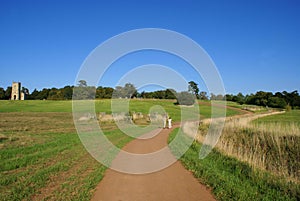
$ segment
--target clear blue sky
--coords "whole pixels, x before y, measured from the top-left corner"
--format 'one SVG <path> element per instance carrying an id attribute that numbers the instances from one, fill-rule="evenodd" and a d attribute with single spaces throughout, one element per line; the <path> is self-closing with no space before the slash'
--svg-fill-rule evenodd
<path id="1" fill-rule="evenodd" d="M 286 0 L 256 0 L 192 1 L 178 1 L 174 0 L 166 1 L 159 0 L 135 1 L 101 1 L 33 0 L 0 0 L 0 63 L 1 73 L 0 86 L 5 88 L 15 81 L 19 81 L 31 91 L 35 88 L 39 89 L 72 85 L 79 69 L 84 60 L 91 51 L 102 42 L 117 34 L 134 29 L 145 28 L 158 28 L 169 29 L 186 35 L 202 46 L 213 59 L 222 77 L 227 93 L 253 93 L 260 90 L 269 91 L 289 91 L 296 90 L 300 91 L 300 1 Z M 111 71 L 111 75 L 100 85 L 113 86 L 117 78 L 121 76 L 127 70 Z M 201 83 L 191 72 L 187 71 L 186 78 Z M 142 57 L 138 64 L 146 64 L 150 61 Z M 124 70 L 129 62 L 122 62 Z M 199 89 L 205 89 L 201 85 Z"/>

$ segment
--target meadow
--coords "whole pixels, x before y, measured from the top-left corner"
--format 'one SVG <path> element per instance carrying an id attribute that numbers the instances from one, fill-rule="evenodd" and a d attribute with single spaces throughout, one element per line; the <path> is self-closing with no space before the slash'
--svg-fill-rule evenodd
<path id="1" fill-rule="evenodd" d="M 96 186 L 102 178 L 106 167 L 103 166 L 90 156 L 81 143 L 75 129 L 72 114 L 72 101 L 36 101 L 0 101 L 0 200 L 89 200 Z M 140 112 L 144 114 L 148 113 L 150 108 L 156 105 L 162 106 L 172 117 L 177 122 L 180 118 L 180 107 L 174 105 L 174 101 L 166 100 L 130 100 L 130 111 Z M 107 137 L 112 143 L 121 148 L 133 138 L 122 133 L 113 122 L 99 122 L 103 131 Z M 97 100 L 95 103 L 97 113 L 104 112 L 110 114 L 111 112 L 110 100 Z M 210 115 L 210 105 L 207 103 L 199 103 L 201 118 L 208 118 Z M 227 115 L 232 115 L 239 114 L 242 112 L 235 110 L 227 110 Z"/>
<path id="2" fill-rule="evenodd" d="M 0 108 L 0 112 L 72 112 L 72 101 L 62 101 L 40 100 L 28 100 L 24 101 L 1 101 Z M 151 107 L 158 105 L 164 108 L 169 115 L 173 117 L 175 121 L 180 121 L 180 112 L 181 108 L 174 104 L 177 100 L 168 100 L 146 99 L 141 100 L 137 99 L 131 99 L 129 106 L 129 111 L 134 112 L 140 112 L 144 114 L 148 114 Z M 111 99 L 102 99 L 100 100 L 95 100 L 95 113 L 103 112 L 111 114 Z M 210 102 L 204 101 L 199 101 L 199 106 L 200 114 L 202 118 L 209 118 L 211 115 L 211 107 Z M 227 116 L 231 116 L 243 113 L 241 110 L 227 109 L 226 114 Z M 216 107 L 216 113 L 221 115 L 223 109 Z"/>
<path id="3" fill-rule="evenodd" d="M 90 156 L 82 145 L 78 137 L 74 128 L 72 117 L 70 113 L 43 112 L 35 113 L 37 112 L 17 113 L 14 112 L 10 113 L 0 113 L 0 129 L 1 141 L 0 156 L 1 160 L 0 165 L 0 200 L 88 200 L 91 195 L 92 191 L 101 179 L 106 168 L 100 164 Z M 109 128 L 105 134 L 116 146 L 121 147 L 132 139 L 116 129 Z"/>
<path id="4" fill-rule="evenodd" d="M 72 114 L 72 101 L 0 101 L 0 200 L 89 200 L 92 195 L 97 184 L 101 181 L 106 168 L 89 155 L 81 143 L 75 129 Z M 193 172 L 195 177 L 212 188 L 213 192 L 219 200 L 300 200 L 299 178 L 300 138 L 300 111 L 294 110 L 281 114 L 273 115 L 260 118 L 246 124 L 240 124 L 243 120 L 241 115 L 250 113 L 242 110 L 231 103 L 226 112 L 228 116 L 233 116 L 233 120 L 227 120 L 223 132 L 215 149 L 204 160 L 199 160 L 199 152 L 201 145 L 201 140 L 206 134 L 208 127 L 203 124 L 199 127 L 198 142 L 195 141 L 181 159 L 186 168 Z M 175 121 L 179 121 L 181 117 L 181 108 L 171 100 L 130 100 L 129 108 L 130 112 L 140 112 L 147 115 L 151 108 L 158 105 L 164 108 Z M 104 133 L 111 142 L 120 148 L 133 139 L 120 131 L 114 122 L 99 122 Z M 110 100 L 95 100 L 96 113 L 104 112 L 110 115 L 111 111 Z M 200 118 L 209 118 L 211 114 L 211 103 L 199 101 Z M 221 112 L 221 106 L 216 106 L 217 112 L 219 107 Z M 176 131 L 170 137 L 171 141 Z"/>
<path id="5" fill-rule="evenodd" d="M 197 139 L 186 153 L 182 156 L 181 161 L 200 181 L 205 183 L 210 186 L 219 200 L 300 200 L 300 165 L 299 161 L 300 155 L 300 110 L 294 110 L 289 112 L 264 117 L 245 124 L 242 117 L 227 121 L 222 134 L 216 146 L 210 154 L 204 160 L 199 160 L 199 152 L 204 138 L 207 132 L 208 125 L 202 124 L 199 129 Z M 176 131 L 170 135 L 170 142 L 174 137 Z"/>

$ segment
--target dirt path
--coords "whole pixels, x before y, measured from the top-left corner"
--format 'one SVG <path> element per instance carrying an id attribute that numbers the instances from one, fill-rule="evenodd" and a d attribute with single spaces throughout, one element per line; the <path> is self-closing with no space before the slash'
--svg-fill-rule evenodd
<path id="1" fill-rule="evenodd" d="M 172 201 L 178 200 L 187 201 L 185 200 L 194 201 L 206 201 L 215 200 L 207 187 L 199 183 L 199 181 L 194 178 L 192 174 L 183 167 L 181 163 L 177 161 L 176 163 L 158 172 L 147 174 L 137 175 L 121 173 L 108 168 L 103 179 L 97 187 L 92 200 L 97 201 L 154 201 Z M 123 149 L 126 151 L 133 153 L 150 153 L 158 150 L 166 146 L 167 146 L 167 139 L 171 130 L 167 129 L 163 129 L 159 134 L 152 138 L 146 140 L 140 139 L 136 139 L 126 145 Z M 119 158 L 118 156 L 114 159 L 113 163 L 118 163 Z"/>

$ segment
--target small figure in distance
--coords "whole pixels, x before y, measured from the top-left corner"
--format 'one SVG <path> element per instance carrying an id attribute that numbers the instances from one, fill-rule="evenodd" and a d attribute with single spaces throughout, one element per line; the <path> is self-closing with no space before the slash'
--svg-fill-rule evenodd
<path id="1" fill-rule="evenodd" d="M 170 116 L 168 119 L 168 128 L 171 129 L 172 127 L 172 120 Z"/>
<path id="2" fill-rule="evenodd" d="M 162 121 L 163 119 L 163 129 L 167 128 L 166 127 L 167 119 L 167 114 L 164 114 L 163 117 Z"/>

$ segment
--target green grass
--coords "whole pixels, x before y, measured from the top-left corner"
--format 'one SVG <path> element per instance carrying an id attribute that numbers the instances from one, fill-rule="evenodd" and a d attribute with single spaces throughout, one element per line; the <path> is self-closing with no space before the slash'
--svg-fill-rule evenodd
<path id="1" fill-rule="evenodd" d="M 71 112 L 72 110 L 72 102 L 70 101 L 60 101 L 40 100 L 36 100 L 16 101 L 11 101 L 1 100 L 0 103 L 0 112 Z"/>
<path id="2" fill-rule="evenodd" d="M 0 112 L 72 112 L 72 101 L 61 101 L 39 100 L 13 101 L 8 101 L 2 100 L 0 103 Z M 137 100 L 133 99 L 130 100 L 129 109 L 130 112 L 140 112 L 144 114 L 148 114 L 151 108 L 155 106 L 160 106 L 171 116 L 174 121 L 181 121 L 181 110 L 180 106 L 174 104 L 175 101 L 171 100 Z M 96 113 L 102 112 L 111 113 L 111 99 L 106 99 L 104 100 L 95 100 L 95 109 Z M 199 102 L 199 108 L 200 114 L 202 118 L 210 118 L 211 114 L 211 107 L 209 102 Z M 230 116 L 242 113 L 241 111 L 230 109 L 226 109 L 226 115 Z M 223 109 L 219 107 L 215 107 L 216 113 L 218 117 L 222 115 Z M 193 108 L 188 108 L 184 108 L 185 111 L 190 111 L 192 115 L 196 110 Z"/>
<path id="3" fill-rule="evenodd" d="M 74 126 L 72 116 L 72 101 L 57 101 L 27 100 L 25 101 L 0 101 L 0 200 L 40 200 L 44 199 L 57 200 L 89 200 L 96 186 L 102 178 L 106 168 L 90 156 L 81 143 L 79 139 Z M 147 115 L 151 107 L 159 105 L 167 111 L 174 121 L 180 121 L 181 110 L 180 106 L 174 105 L 174 101 L 166 100 L 130 100 L 130 111 L 140 112 Z M 129 142 L 132 138 L 125 135 L 112 123 L 104 123 L 100 124 L 109 140 L 120 148 Z M 110 100 L 97 100 L 95 104 L 96 112 L 102 112 L 111 113 Z M 200 103 L 200 116 L 206 118 L 210 117 L 210 105 L 206 103 Z M 236 110 L 227 110 L 227 115 L 233 115 L 240 112 Z M 185 110 L 193 112 L 193 108 L 186 107 Z"/>
<path id="4" fill-rule="evenodd" d="M 183 164 L 188 170 L 192 171 L 196 178 L 197 178 L 203 183 L 212 188 L 213 193 L 217 198 L 219 200 L 283 200 L 300 200 L 300 186 L 293 183 L 289 183 L 282 179 L 274 176 L 266 172 L 252 169 L 248 164 L 241 162 L 234 158 L 222 155 L 222 154 L 214 149 L 205 159 L 201 160 L 199 158 L 199 153 L 201 146 L 198 142 L 194 142 L 188 150 L 180 159 Z M 173 140 L 179 130 L 175 130 L 170 134 L 169 142 Z M 172 151 L 176 153 L 176 148 L 171 147 Z"/>
<path id="5" fill-rule="evenodd" d="M 255 113 L 259 113 L 266 112 L 269 110 L 266 107 L 254 105 L 242 104 L 242 105 L 236 102 L 230 101 L 226 101 L 226 105 L 230 107 L 232 107 L 245 110 L 251 111 Z M 216 103 L 217 103 L 222 101 L 216 101 Z"/>
<path id="6" fill-rule="evenodd" d="M 13 112 L 9 113 L 0 113 L 0 136 L 2 140 L 0 142 L 0 200 L 40 200 L 44 199 L 59 200 L 89 200 L 96 185 L 100 182 L 106 168 L 89 155 L 81 143 L 73 125 L 72 114 L 63 112 L 58 113 L 48 112 L 28 112 L 22 113 Z M 115 145 L 120 148 L 129 142 L 132 138 L 124 134 L 113 125 L 104 125 L 104 132 L 107 138 Z"/>
<path id="7" fill-rule="evenodd" d="M 300 126 L 300 110 L 293 110 L 286 112 L 282 114 L 279 114 L 268 116 L 261 118 L 258 119 L 253 122 L 254 123 L 259 123 L 272 124 L 276 123 L 277 124 L 296 124 Z"/>
<path id="8" fill-rule="evenodd" d="M 65 195 L 72 200 L 77 200 L 77 198 L 84 198 L 84 200 L 89 200 L 91 193 L 102 177 L 106 168 L 89 156 L 80 141 L 76 134 L 56 134 L 52 133 L 49 141 L 41 144 L 35 144 L 28 146 L 13 147 L 0 150 L 0 200 L 31 200 L 33 196 L 35 196 L 39 194 L 40 189 L 46 188 L 51 179 L 60 175 L 66 180 L 57 184 L 56 193 L 56 199 L 60 200 L 59 197 L 63 200 Z M 122 134 L 119 130 L 114 130 L 106 133 L 106 135 L 116 146 L 120 148 L 126 144 L 132 139 L 126 135 Z M 78 171 L 83 168 L 90 169 L 89 174 L 85 176 L 85 171 L 81 170 L 81 174 L 76 175 L 75 181 L 71 180 L 75 172 L 72 174 L 74 170 Z M 72 197 L 72 189 L 78 189 Z M 65 193 L 59 192 L 64 188 L 68 188 L 69 190 L 62 191 Z M 49 194 L 49 196 L 53 196 L 53 194 Z"/>

